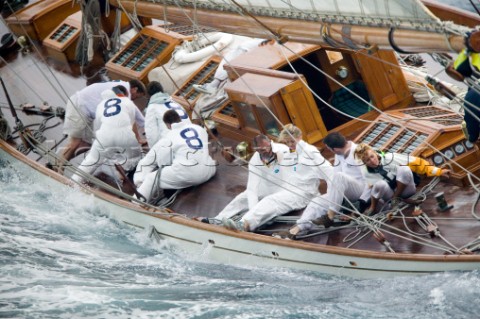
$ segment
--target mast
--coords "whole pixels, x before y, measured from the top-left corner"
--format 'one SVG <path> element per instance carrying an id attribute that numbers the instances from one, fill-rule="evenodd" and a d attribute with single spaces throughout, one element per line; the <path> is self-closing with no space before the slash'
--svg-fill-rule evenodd
<path id="1" fill-rule="evenodd" d="M 130 13 L 136 12 L 138 16 L 162 20 L 166 19 L 170 23 L 191 25 L 193 21 L 203 26 L 211 27 L 223 32 L 232 33 L 246 36 L 262 38 L 273 38 L 272 31 L 276 34 L 291 41 L 320 45 L 326 45 L 330 46 L 334 43 L 355 49 L 369 47 L 374 45 L 381 49 L 395 49 L 401 52 L 459 52 L 465 47 L 463 34 L 456 32 L 440 32 L 436 30 L 419 30 L 398 28 L 354 25 L 350 25 L 346 23 L 327 23 L 323 22 L 262 16 L 255 15 L 255 19 L 244 14 L 210 10 L 198 8 L 182 7 L 153 2 L 129 0 L 110 0 L 111 4 Z"/>

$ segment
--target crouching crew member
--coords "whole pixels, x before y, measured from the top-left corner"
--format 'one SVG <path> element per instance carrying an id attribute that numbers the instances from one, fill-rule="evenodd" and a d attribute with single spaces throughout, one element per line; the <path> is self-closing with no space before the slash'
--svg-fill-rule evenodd
<path id="1" fill-rule="evenodd" d="M 302 131 L 297 127 L 292 124 L 287 124 L 279 135 L 279 142 L 284 143 L 289 147 L 290 153 L 286 154 L 280 163 L 281 167 L 282 189 L 261 199 L 254 207 L 245 214 L 239 222 L 235 222 L 231 219 L 223 219 L 224 226 L 230 229 L 234 229 L 248 231 L 254 231 L 260 226 L 266 223 L 276 217 L 287 213 L 294 210 L 305 208 L 312 198 L 319 194 L 319 189 L 320 179 L 324 179 L 329 184 L 333 170 L 331 163 L 324 159 L 316 147 L 309 144 L 302 140 Z"/>
<path id="2" fill-rule="evenodd" d="M 90 150 L 78 169 L 88 174 L 94 173 L 96 169 L 104 163 L 110 166 L 110 170 L 106 171 L 110 175 L 117 175 L 114 164 L 120 164 L 126 172 L 133 171 L 141 156 L 141 141 L 138 140 L 139 136 L 135 120 L 136 118 L 137 107 L 127 95 L 128 91 L 124 86 L 119 85 L 102 93 L 103 100 L 98 104 L 95 117 L 99 128 L 95 133 L 95 138 Z M 72 179 L 78 182 L 82 182 L 83 178 L 79 175 L 75 174 Z"/>
<path id="3" fill-rule="evenodd" d="M 208 134 L 206 130 L 200 126 L 186 122 L 182 122 L 178 113 L 174 110 L 170 110 L 164 113 L 163 119 L 167 127 L 171 130 L 164 138 L 160 139 L 138 164 L 134 177 L 134 182 L 138 188 L 138 192 L 142 194 L 149 202 L 154 195 L 152 191 L 157 186 L 160 190 L 167 189 L 173 189 L 177 190 L 203 183 L 210 179 L 216 173 L 216 162 L 210 157 L 208 147 Z"/>
<path id="4" fill-rule="evenodd" d="M 420 158 L 408 155 L 396 153 L 388 153 L 378 152 L 366 144 L 362 143 L 357 146 L 354 155 L 364 163 L 363 172 L 367 184 L 372 188 L 371 195 L 371 204 L 365 215 L 377 211 L 377 205 L 381 199 L 385 202 L 392 200 L 392 204 L 393 208 L 399 204 L 402 199 L 408 198 L 416 193 L 416 185 L 413 173 L 430 176 L 442 176 L 449 177 L 450 170 L 440 168 L 433 166 L 427 161 Z"/>
<path id="5" fill-rule="evenodd" d="M 253 141 L 255 152 L 249 162 L 248 167 L 249 172 L 246 190 L 235 197 L 215 218 L 221 220 L 224 218 L 230 218 L 239 213 L 243 213 L 253 209 L 261 199 L 278 191 L 281 190 L 280 164 L 279 163 L 285 154 L 289 152 L 288 146 L 281 144 L 272 142 L 266 135 L 257 135 Z"/>

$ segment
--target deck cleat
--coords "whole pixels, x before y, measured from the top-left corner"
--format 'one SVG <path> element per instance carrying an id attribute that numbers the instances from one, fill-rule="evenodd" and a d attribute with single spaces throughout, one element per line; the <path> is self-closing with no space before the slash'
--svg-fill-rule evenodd
<path id="1" fill-rule="evenodd" d="M 422 213 L 423 215 L 423 210 L 419 207 L 421 206 L 415 206 L 415 207 L 412 213 L 412 216 L 416 217 L 421 215 Z"/>
<path id="2" fill-rule="evenodd" d="M 437 225 L 431 224 L 429 225 L 428 225 L 426 230 L 430 235 L 431 238 L 433 238 L 439 235 L 440 233 Z"/>

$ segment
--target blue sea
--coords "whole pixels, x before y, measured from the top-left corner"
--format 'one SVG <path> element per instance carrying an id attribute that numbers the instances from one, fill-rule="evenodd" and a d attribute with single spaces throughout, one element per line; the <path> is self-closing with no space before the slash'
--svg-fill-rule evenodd
<path id="1" fill-rule="evenodd" d="M 187 255 L 168 246 L 161 246 L 149 238 L 148 234 L 118 223 L 103 215 L 101 209 L 90 204 L 88 196 L 72 190 L 50 189 L 32 179 L 27 172 L 8 166 L 0 166 L 0 318 L 89 318 L 199 318 L 329 318 L 398 318 L 471 319 L 480 317 L 480 272 L 455 272 L 416 277 L 362 280 L 331 276 L 312 272 L 284 269 L 248 267 L 214 264 L 200 258 Z M 470 1 L 456 1 L 455 5 L 471 10 Z"/>

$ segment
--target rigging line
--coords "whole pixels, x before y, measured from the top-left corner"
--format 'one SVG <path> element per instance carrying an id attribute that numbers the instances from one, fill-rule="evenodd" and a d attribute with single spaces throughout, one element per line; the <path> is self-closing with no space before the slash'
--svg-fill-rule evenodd
<path id="1" fill-rule="evenodd" d="M 81 176 L 86 180 L 103 189 L 113 194 L 121 197 L 124 199 L 139 203 L 139 204 L 144 205 L 150 208 L 158 209 L 159 208 L 142 202 L 135 198 L 123 192 L 120 192 L 115 188 L 104 182 L 92 175 L 86 173 L 72 165 L 65 166 L 65 170 L 73 174 L 77 174 Z M 41 142 L 37 140 L 31 135 L 27 140 L 30 145 L 35 149 L 41 152 L 44 156 L 48 156 L 58 161 L 62 160 L 58 155 L 49 148 L 44 147 Z M 69 179 L 73 182 L 79 185 L 83 188 L 88 190 L 87 186 Z"/>
<path id="2" fill-rule="evenodd" d="M 64 96 L 67 96 L 67 94 L 60 82 L 56 76 L 43 56 L 38 48 L 32 40 L 25 27 L 23 23 L 19 23 L 28 40 L 30 44 L 35 50 L 37 54 L 37 55 L 40 59 L 46 66 L 47 70 L 49 71 L 51 75 L 56 81 L 59 87 L 62 89 Z M 56 86 L 51 82 L 49 77 L 46 76 L 44 72 L 35 61 L 36 60 L 32 59 L 31 60 L 35 66 L 36 66 L 39 71 L 51 85 L 53 89 L 58 95 L 59 97 L 63 99 L 63 98 L 62 94 L 58 91 Z M 17 21 L 18 22 L 20 21 L 16 13 L 14 11 L 13 15 Z M 7 4 L 10 6 L 9 2 L 7 0 Z"/>
<path id="3" fill-rule="evenodd" d="M 480 11 L 476 5 L 474 4 L 472 0 L 469 0 L 469 1 L 471 4 L 473 8 L 474 8 L 478 15 L 480 15 Z"/>
<path id="4" fill-rule="evenodd" d="M 454 163 L 458 166 L 465 172 L 470 176 L 472 174 L 468 170 L 460 165 L 460 164 L 453 162 Z M 299 58 L 302 59 L 306 62 L 311 65 L 315 68 L 322 73 L 324 72 L 321 70 L 320 70 L 314 66 L 308 61 L 307 61 L 302 57 Z M 438 152 L 448 161 L 451 159 L 446 158 L 443 153 L 442 153 L 437 149 L 433 148 L 437 151 Z M 337 84 L 342 85 L 336 81 L 337 80 L 330 77 L 333 81 L 337 82 Z M 410 131 L 403 125 L 402 125 L 405 130 Z M 293 70 L 293 67 L 290 62 L 289 63 Z M 299 55 L 292 51 L 292 52 L 298 56 L 300 56 Z M 329 78 L 329 75 L 324 73 L 324 75 L 328 76 Z M 300 78 L 300 79 L 303 83 L 303 79 Z M 352 93 L 355 95 L 357 95 L 353 92 L 350 93 Z M 330 104 L 326 103 L 328 105 L 331 107 Z M 396 67 L 399 67 L 397 64 Z M 287 61 L 289 61 L 287 57 Z M 307 87 L 309 86 L 305 84 Z M 309 87 L 310 91 L 313 91 L 310 89 Z M 350 91 L 348 88 L 346 89 Z M 359 98 L 362 100 L 364 99 Z M 366 102 L 369 104 L 371 103 Z M 432 145 L 430 145 L 432 147 L 433 149 Z M 475 177 L 475 178 L 479 179 L 476 177 Z M 379 112 L 382 113 L 384 112 Z"/>
<path id="5" fill-rule="evenodd" d="M 249 83 L 245 83 L 245 84 L 248 88 L 251 91 L 256 95 L 257 99 L 259 99 L 265 108 L 271 113 L 272 113 L 269 109 L 258 96 L 248 84 Z M 283 128 L 283 125 L 279 120 L 273 113 L 272 115 L 276 121 L 280 123 L 282 126 Z M 179 7 L 183 10 L 183 9 L 180 5 Z M 186 15 L 190 20 L 192 22 L 190 18 Z M 287 60 L 288 61 L 289 61 L 288 57 Z M 235 69 L 234 71 L 236 72 Z M 293 190 L 288 190 L 291 191 Z M 283 44 L 282 46 L 284 46 Z M 238 76 L 238 73 L 237 74 Z"/>
<path id="6" fill-rule="evenodd" d="M 5 95 L 7 99 L 10 110 L 12 115 L 15 120 L 17 127 L 24 128 L 24 127 L 22 123 L 17 114 L 9 95 L 2 77 L 0 75 L 0 82 L 3 89 Z"/>
<path id="7" fill-rule="evenodd" d="M 283 180 L 280 178 L 274 177 L 280 181 L 280 183 L 275 182 L 274 184 L 279 187 L 305 199 L 311 200 L 311 198 L 305 196 L 303 192 L 299 193 L 291 189 L 286 187 L 285 184 L 294 188 L 298 188 L 298 186 L 292 184 L 288 181 Z M 247 89 L 251 91 L 260 102 L 263 106 L 281 126 L 284 129 L 284 125 L 266 105 L 265 103 L 258 95 L 248 83 L 242 78 L 243 83 L 246 85 Z M 193 24 L 195 23 L 187 13 L 185 12 L 184 8 L 179 5 L 177 1 L 175 1 L 177 5 L 182 11 L 187 18 Z M 200 34 L 208 40 L 208 38 L 203 31 L 199 27 Z M 224 58 L 224 55 L 215 47 L 214 47 L 217 53 Z M 238 78 L 241 78 L 239 73 L 232 67 L 233 71 L 234 71 Z M 245 165 L 240 166 L 245 170 L 249 171 Z M 244 164 L 248 164 L 247 160 L 241 159 Z M 265 178 L 257 173 L 253 173 L 261 178 Z M 216 138 L 220 146 L 223 146 L 221 142 Z M 235 157 L 235 158 L 240 159 L 235 155 L 231 153 L 229 154 Z M 231 65 L 229 61 L 225 60 L 228 65 Z M 165 73 L 169 74 L 167 70 L 164 67 Z M 309 153 L 310 159 L 314 158 Z M 173 83 L 178 87 L 175 82 Z M 201 115 L 199 118 L 202 119 Z"/>
<path id="8" fill-rule="evenodd" d="M 298 75 L 297 71 L 296 70 L 293 66 L 288 58 L 285 54 L 283 50 L 282 49 L 282 53 L 284 53 L 284 56 L 290 66 L 294 72 L 294 73 Z M 306 82 L 300 77 L 299 77 L 301 82 L 314 94 L 316 94 L 316 93 L 312 91 Z M 322 73 L 331 79 L 335 81 L 339 84 L 341 85 L 342 84 L 338 82 L 333 78 L 328 75 L 321 70 L 318 70 Z M 404 125 L 399 122 L 398 122 L 405 130 L 409 131 L 407 127 Z M 464 169 L 467 173 L 468 174 L 472 174 L 465 168 L 464 168 L 459 164 L 457 165 Z M 445 156 L 438 150 L 437 151 L 444 156 L 444 158 L 448 160 L 449 159 Z M 346 198 L 350 205 L 352 205 L 352 203 Z M 382 111 L 378 110 L 376 110 L 380 113 L 384 113 Z M 387 113 L 387 117 L 389 116 Z M 432 148 L 434 147 L 430 145 Z M 334 108 L 333 108 L 334 110 L 336 109 Z M 286 46 L 281 46 L 284 47 Z"/>
<path id="9" fill-rule="evenodd" d="M 397 234 L 389 230 L 382 228 L 382 231 L 394 236 L 396 236 L 407 241 L 409 241 L 433 248 L 434 248 L 445 251 L 446 252 L 452 252 L 452 251 L 451 247 L 439 244 L 430 240 L 424 239 L 426 238 L 415 236 L 417 235 L 407 234 L 414 238 L 408 238 Z M 455 248 L 456 252 L 458 252 L 458 248 L 456 246 Z"/>
<path id="10" fill-rule="evenodd" d="M 131 23 L 136 32 L 139 32 L 142 26 L 140 22 L 137 18 L 132 15 L 135 13 L 130 14 L 124 7 L 121 0 L 117 0 L 117 2 L 122 11 L 123 11 Z M 136 7 L 136 2 L 135 5 Z"/>
<path id="11" fill-rule="evenodd" d="M 479 194 L 480 194 L 480 189 L 478 188 L 478 184 L 475 184 L 472 180 L 470 175 L 467 175 L 467 179 L 468 178 L 471 185 L 474 190 Z"/>
<path id="12" fill-rule="evenodd" d="M 477 197 L 474 204 L 472 206 L 471 212 L 472 216 L 474 216 L 476 220 L 480 220 L 480 218 L 475 212 L 476 207 L 480 199 L 480 191 L 477 195 Z"/>
<path id="13" fill-rule="evenodd" d="M 448 221 L 455 220 L 474 221 L 478 220 L 476 218 L 466 217 L 430 217 L 431 220 L 437 220 L 441 221 L 443 220 Z M 411 216 L 404 216 L 400 217 L 396 216 L 392 216 L 393 219 L 415 219 L 415 217 Z"/>
<path id="14" fill-rule="evenodd" d="M 281 46 L 285 48 L 291 52 L 318 71 L 322 74 L 348 90 L 352 93 L 356 95 L 353 91 L 351 91 L 346 87 L 342 86 L 342 84 L 325 72 L 314 65 L 303 57 L 299 55 L 295 52 L 283 45 Z M 415 133 L 403 124 L 390 116 L 389 114 L 381 110 L 372 104 L 369 103 L 360 97 L 357 96 L 358 98 L 367 103 L 376 111 L 390 119 L 390 123 L 397 123 L 401 127 L 408 132 Z M 450 162 L 455 165 L 467 174 L 471 174 L 471 172 L 460 164 L 451 160 L 447 157 L 438 149 L 431 144 L 427 143 L 427 145 L 433 150 L 439 153 L 445 160 Z M 303 79 L 302 77 L 299 77 L 300 81 L 316 96 L 318 96 L 313 91 Z M 294 73 L 298 75 L 298 73 L 290 62 L 288 58 L 284 55 L 288 62 Z M 337 111 L 332 105 L 322 100 L 322 102 L 326 103 L 329 107 L 336 111 Z M 480 181 L 480 177 L 473 175 L 472 177 Z M 372 123 L 377 121 L 368 121 Z M 359 118 L 355 120 L 360 120 Z"/>
<path id="15" fill-rule="evenodd" d="M 286 42 L 287 41 L 287 37 L 280 34 L 272 29 L 262 22 L 247 10 L 242 6 L 234 0 L 229 0 L 238 7 L 243 14 L 242 15 L 250 17 L 252 19 L 263 28 L 265 29 L 276 38 L 277 42 L 282 43 Z"/>
<path id="16" fill-rule="evenodd" d="M 392 230 L 396 230 L 406 234 L 407 235 L 412 235 L 407 232 L 395 227 L 388 224 L 386 224 L 384 219 L 382 219 L 378 221 L 380 222 L 379 223 L 385 227 L 391 228 Z M 452 246 L 450 247 L 454 247 L 458 252 L 458 249 L 449 242 L 443 237 L 442 238 L 446 244 Z M 436 184 L 434 178 L 431 183 L 427 185 L 422 188 L 422 191 L 427 188 L 431 184 Z M 410 239 L 404 237 L 400 235 L 397 236 L 400 237 L 408 241 Z M 408 206 L 404 206 L 406 207 L 399 209 L 400 213 L 401 212 Z M 407 227 L 406 227 L 411 233 L 415 234 Z M 445 248 L 446 251 L 451 251 L 451 249 L 447 249 Z M 395 233 L 391 233 L 392 235 L 396 235 Z M 431 189 L 430 188 L 429 192 L 433 190 Z M 424 240 L 426 239 L 422 238 L 420 239 Z M 439 247 L 441 247 L 438 243 Z M 384 230 L 386 229 L 381 228 Z M 398 218 L 400 217 L 395 217 Z M 364 237 L 363 235 L 362 238 Z"/>
<path id="17" fill-rule="evenodd" d="M 23 77 L 18 74 L 15 69 L 11 67 L 9 63 L 2 57 L 4 56 L 0 56 L 1 61 L 6 65 L 9 69 L 33 94 L 40 100 L 45 101 L 45 99 L 42 99 L 42 98 L 33 87 L 28 84 L 23 78 Z"/>
<path id="18" fill-rule="evenodd" d="M 66 135 L 63 137 L 50 148 L 50 150 L 52 150 L 59 146 L 64 141 L 68 138 Z M 40 154 L 39 153 L 39 157 L 36 160 L 37 162 L 43 158 L 45 156 Z"/>
<path id="19" fill-rule="evenodd" d="M 258 96 L 254 91 L 248 84 L 244 82 L 248 89 L 256 95 L 256 97 L 271 114 L 277 122 L 279 122 L 282 126 L 283 128 L 283 125 L 275 115 L 265 104 Z M 189 15 L 186 15 L 190 20 L 193 24 L 194 22 L 187 16 Z M 291 65 L 289 60 L 286 56 L 286 59 L 289 63 Z M 290 190 L 289 188 L 288 191 L 292 192 L 291 188 Z M 280 186 L 285 189 L 287 189 L 283 186 Z M 343 215 L 345 214 L 341 213 L 339 214 Z M 180 7 L 182 10 L 184 9 Z M 293 66 L 291 66 L 293 70 Z M 290 184 L 290 186 L 294 186 L 292 185 Z M 297 73 L 296 73 L 297 75 L 299 74 Z M 294 137 L 292 136 L 291 136 L 292 138 Z M 301 77 L 300 78 L 302 81 Z M 284 46 L 283 44 L 282 46 Z M 237 74 L 238 76 L 238 73 Z"/>
<path id="20" fill-rule="evenodd" d="M 406 216 L 400 210 L 399 215 L 400 213 L 400 217 L 395 216 L 395 218 L 400 219 L 401 219 L 404 226 L 409 232 L 418 236 L 429 236 L 429 234 L 428 232 L 422 233 L 418 233 L 411 230 L 406 221 Z M 416 220 L 420 225 L 420 221 L 418 220 L 419 216 L 413 217 L 414 216 L 410 217 Z"/>
<path id="21" fill-rule="evenodd" d="M 391 225 L 384 222 L 388 220 L 386 216 L 382 216 L 381 218 L 377 220 L 372 217 L 368 216 L 368 218 L 372 219 L 379 224 L 385 227 L 392 229 L 392 231 L 385 228 L 381 228 L 381 231 L 387 233 L 391 235 L 411 242 L 416 243 L 438 249 L 444 251 L 450 252 L 452 250 L 447 246 L 443 245 L 413 234 L 413 235 L 401 229 Z M 361 240 L 367 236 L 371 231 L 368 231 L 355 241 L 348 245 L 347 248 L 350 248 L 356 244 Z M 393 232 L 393 230 L 401 232 L 411 237 L 406 237 L 400 234 Z"/>
<path id="22" fill-rule="evenodd" d="M 409 241 L 416 242 L 420 244 L 424 244 L 427 246 L 433 247 L 442 250 L 449 251 L 452 249 L 447 248 L 447 246 L 442 245 L 438 243 L 432 242 L 422 237 L 415 234 L 412 234 L 395 226 L 385 223 L 389 219 L 385 216 L 380 216 L 380 218 L 373 216 L 365 216 L 372 220 L 373 218 L 373 223 L 378 224 L 381 228 L 379 230 L 387 232 L 396 237 Z M 355 241 L 351 243 L 348 247 L 349 248 L 351 247 L 367 236 L 371 232 L 367 232 Z M 415 238 L 420 241 L 413 240 L 412 238 L 410 238 L 402 235 L 407 235 L 411 237 Z M 397 211 L 401 211 L 407 208 L 406 206 Z M 399 233 L 392 232 L 397 230 Z M 391 231 L 385 228 L 391 229 Z"/>

